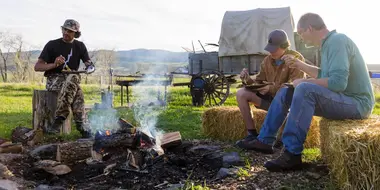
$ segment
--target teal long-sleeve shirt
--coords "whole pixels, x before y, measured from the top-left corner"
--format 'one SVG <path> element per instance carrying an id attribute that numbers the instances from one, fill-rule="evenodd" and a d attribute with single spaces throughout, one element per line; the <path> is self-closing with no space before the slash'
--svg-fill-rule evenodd
<path id="1" fill-rule="evenodd" d="M 357 46 L 350 38 L 343 34 L 337 32 L 333 29 L 322 42 L 321 51 L 321 65 L 318 74 L 318 78 L 328 78 L 328 88 L 332 91 L 346 95 L 353 98 L 357 103 L 359 112 L 363 118 L 368 117 L 372 112 L 375 102 L 373 90 L 367 66 Z"/>

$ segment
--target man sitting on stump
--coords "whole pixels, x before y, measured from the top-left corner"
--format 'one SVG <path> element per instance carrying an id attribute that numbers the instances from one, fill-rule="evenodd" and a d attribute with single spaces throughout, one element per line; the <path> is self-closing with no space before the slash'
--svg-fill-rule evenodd
<path id="1" fill-rule="evenodd" d="M 81 79 L 79 74 L 65 74 L 64 71 L 77 71 L 80 65 L 80 60 L 82 60 L 86 67 L 86 69 L 90 73 L 94 71 L 94 66 L 89 57 L 87 49 L 83 42 L 73 39 L 75 38 L 79 38 L 81 34 L 79 22 L 68 18 L 61 27 L 63 37 L 61 38 L 49 41 L 45 46 L 42 51 L 35 66 L 35 71 L 40 71 L 45 72 L 43 76 L 47 77 L 46 88 L 49 91 L 58 91 L 59 93 L 58 104 L 56 112 L 56 117 L 52 126 L 45 131 L 51 134 L 60 133 L 60 127 L 69 115 L 71 107 L 72 110 L 77 129 L 81 134 L 83 138 L 87 138 L 91 136 L 89 129 L 86 130 L 84 126 L 84 98 L 82 90 L 80 86 L 80 81 Z"/>
<path id="2" fill-rule="evenodd" d="M 249 85 L 254 83 L 273 82 L 273 85 L 268 85 L 257 90 L 257 92 L 253 92 L 244 88 L 238 89 L 236 96 L 239 108 L 242 114 L 245 125 L 248 131 L 248 136 L 236 143 L 237 147 L 245 149 L 247 148 L 246 143 L 255 139 L 258 134 L 256 130 L 255 123 L 252 117 L 249 102 L 252 102 L 258 109 L 268 110 L 271 103 L 279 88 L 285 83 L 291 82 L 296 79 L 304 78 L 304 73 L 298 69 L 292 68 L 285 64 L 281 57 L 288 54 L 296 56 L 303 60 L 304 60 L 303 56 L 299 52 L 289 49 L 291 44 L 285 31 L 283 30 L 274 30 L 269 34 L 268 43 L 265 49 L 271 55 L 266 56 L 261 64 L 261 69 L 255 80 L 250 77 L 247 69 L 243 69 L 240 75 L 242 81 Z"/>
<path id="3" fill-rule="evenodd" d="M 321 116 L 325 118 L 338 120 L 349 119 L 364 119 L 370 116 L 374 107 L 375 102 L 372 85 L 370 79 L 367 67 L 358 48 L 352 40 L 344 34 L 335 32 L 335 30 L 329 31 L 321 17 L 313 13 L 308 13 L 300 17 L 297 27 L 297 32 L 305 43 L 314 45 L 321 48 L 321 64 L 320 68 L 309 65 L 291 55 L 286 55 L 282 58 L 290 67 L 299 69 L 305 72 L 312 78 L 295 80 L 293 83 L 295 89 L 284 87 L 279 90 L 274 99 L 270 107 L 257 139 L 249 142 L 248 148 L 259 152 L 268 153 L 273 153 L 272 146 L 276 138 L 276 134 L 288 113 L 288 118 L 283 132 L 282 141 L 284 144 L 284 151 L 277 159 L 266 162 L 264 166 L 270 171 L 277 171 L 299 169 L 302 165 L 301 154 L 303 150 L 303 146 L 310 126 L 313 115 Z M 289 92 L 292 92 L 293 96 L 288 96 Z"/>

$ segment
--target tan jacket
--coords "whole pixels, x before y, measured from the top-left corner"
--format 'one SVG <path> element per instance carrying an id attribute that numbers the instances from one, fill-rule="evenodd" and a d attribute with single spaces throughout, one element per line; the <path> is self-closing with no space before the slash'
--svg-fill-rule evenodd
<path id="1" fill-rule="evenodd" d="M 280 88 L 283 83 L 291 82 L 297 79 L 301 78 L 305 78 L 305 73 L 297 69 L 291 68 L 289 68 L 286 64 L 282 64 L 278 66 L 275 64 L 275 60 L 271 58 L 270 54 L 268 56 L 264 58 L 263 63 L 262 61 L 260 71 L 256 76 L 256 82 L 265 81 L 270 82 L 274 82 L 275 84 L 276 85 L 271 85 L 268 93 L 273 97 L 275 96 L 277 92 Z M 301 61 L 305 61 L 303 56 L 298 52 L 292 50 L 288 50 L 284 53 L 286 54 L 290 54 L 298 57 Z"/>

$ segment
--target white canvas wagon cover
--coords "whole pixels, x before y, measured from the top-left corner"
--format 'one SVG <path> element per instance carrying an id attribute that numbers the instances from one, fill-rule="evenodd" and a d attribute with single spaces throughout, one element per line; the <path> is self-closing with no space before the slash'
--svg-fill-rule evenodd
<path id="1" fill-rule="evenodd" d="M 294 22 L 290 7 L 284 7 L 280 8 L 260 8 L 244 11 L 228 11 L 224 14 L 219 41 L 219 57 L 226 56 L 244 55 L 251 54 L 269 54 L 264 49 L 267 43 L 268 39 L 267 39 L 270 32 L 276 29 L 282 29 L 287 32 L 290 41 L 292 45 L 291 49 L 295 50 L 294 35 Z"/>

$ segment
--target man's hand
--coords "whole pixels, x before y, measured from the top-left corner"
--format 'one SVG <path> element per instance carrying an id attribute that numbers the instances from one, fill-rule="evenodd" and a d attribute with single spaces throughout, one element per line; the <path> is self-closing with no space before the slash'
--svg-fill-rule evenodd
<path id="1" fill-rule="evenodd" d="M 288 54 L 283 56 L 282 57 L 281 59 L 285 61 L 285 65 L 286 64 L 291 68 L 298 68 L 299 70 L 299 66 L 305 63 L 303 63 L 303 62 L 298 59 L 298 58 L 293 55 Z"/>
<path id="2" fill-rule="evenodd" d="M 260 94 L 264 95 L 268 93 L 271 85 L 267 85 L 263 87 L 257 89 Z"/>
<path id="3" fill-rule="evenodd" d="M 249 74 L 248 69 L 244 68 L 242 71 L 241 70 L 240 77 L 243 83 L 248 84 L 253 83 L 253 81 L 250 77 Z"/>
<path id="4" fill-rule="evenodd" d="M 59 66 L 65 63 L 65 58 L 61 55 L 55 59 L 54 63 L 56 67 L 60 67 Z"/>
<path id="5" fill-rule="evenodd" d="M 94 72 L 95 70 L 95 66 L 93 65 L 88 65 L 86 68 L 86 74 L 90 74 Z"/>

